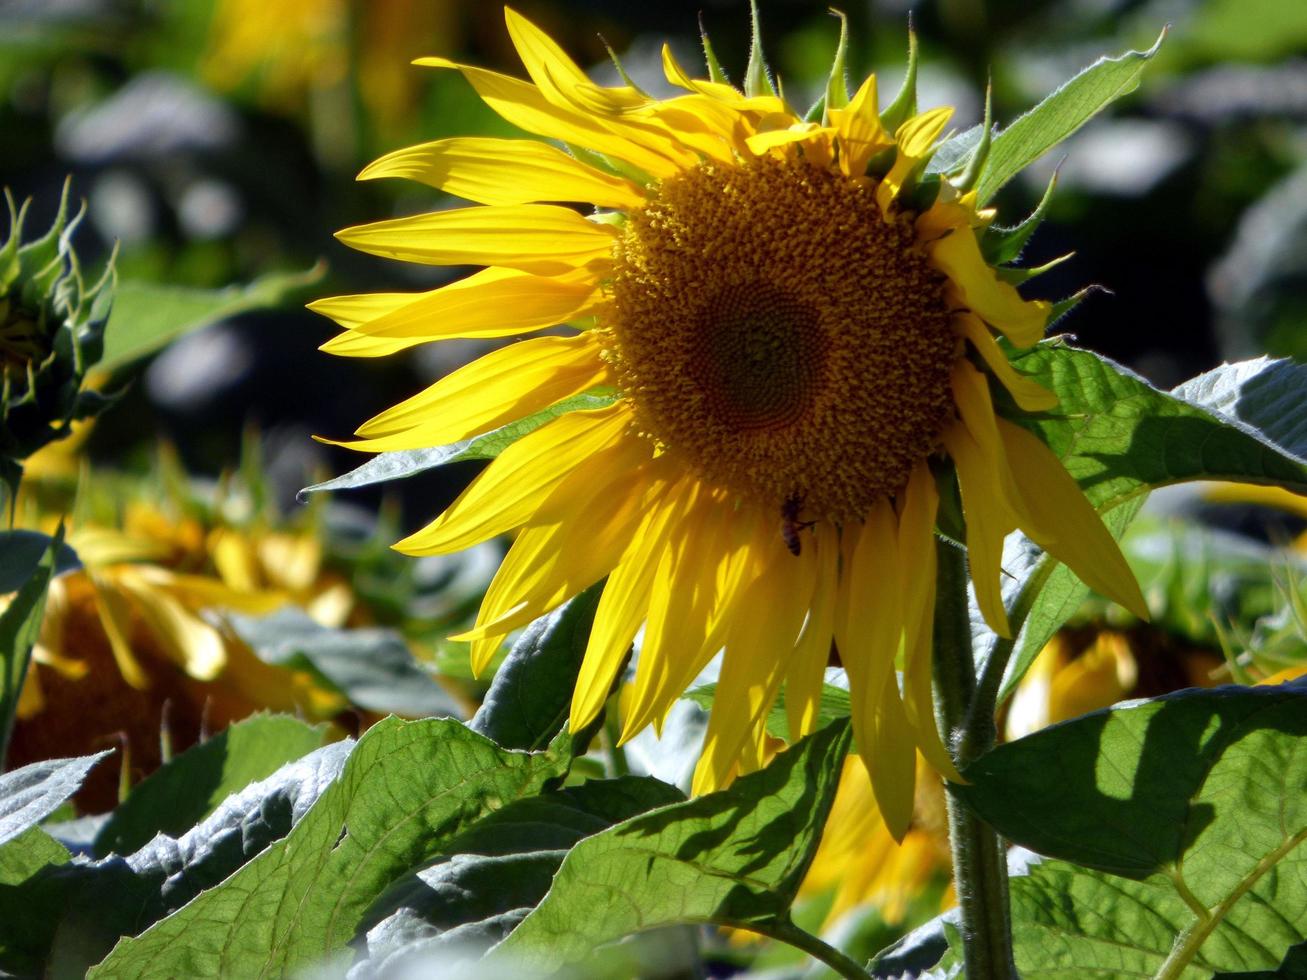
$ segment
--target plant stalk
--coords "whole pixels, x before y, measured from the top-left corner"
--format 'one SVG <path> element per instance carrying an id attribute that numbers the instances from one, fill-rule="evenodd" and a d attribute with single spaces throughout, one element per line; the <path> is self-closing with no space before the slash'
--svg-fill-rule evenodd
<path id="1" fill-rule="evenodd" d="M 995 831 L 950 793 L 948 797 L 949 830 L 956 890 L 960 907 L 966 976 L 988 980 L 1018 980 L 1013 955 L 1005 848 Z M 993 747 L 996 737 L 992 699 L 986 708 L 977 701 L 982 691 L 977 685 L 967 595 L 967 573 L 963 552 L 948 542 L 936 540 L 938 564 L 933 660 L 938 712 L 959 769 Z M 992 698 L 990 689 L 982 693 Z"/>
<path id="2" fill-rule="evenodd" d="M 871 974 L 852 959 L 815 936 L 799 928 L 789 920 L 773 922 L 725 923 L 725 924 L 757 933 L 779 941 L 802 951 L 822 963 L 847 980 L 871 980 Z"/>

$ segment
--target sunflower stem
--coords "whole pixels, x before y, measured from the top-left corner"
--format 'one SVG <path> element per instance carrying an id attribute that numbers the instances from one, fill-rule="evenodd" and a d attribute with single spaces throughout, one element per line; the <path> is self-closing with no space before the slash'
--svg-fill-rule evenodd
<path id="1" fill-rule="evenodd" d="M 947 801 L 955 886 L 959 901 L 966 976 L 994 980 L 1017 980 L 1012 947 L 1005 848 L 995 831 L 950 793 Z M 937 539 L 938 571 L 934 632 L 934 670 L 940 718 L 949 739 L 959 770 L 993 746 L 995 737 L 993 712 L 975 711 L 978 693 L 967 596 L 967 573 L 963 552 L 952 544 Z"/>

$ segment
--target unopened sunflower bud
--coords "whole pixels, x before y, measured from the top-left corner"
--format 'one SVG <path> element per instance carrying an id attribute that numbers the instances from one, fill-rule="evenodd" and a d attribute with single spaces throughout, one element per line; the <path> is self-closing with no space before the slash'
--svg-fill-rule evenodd
<path id="1" fill-rule="evenodd" d="M 43 236 L 23 243 L 22 232 L 30 201 L 18 209 L 10 192 L 4 191 L 10 219 L 9 233 L 0 246 L 0 472 L 11 493 L 15 491 L 23 460 L 44 446 L 69 434 L 71 423 L 97 415 L 112 399 L 84 387 L 87 373 L 99 359 L 115 281 L 112 256 L 99 280 L 88 288 L 70 240 L 86 209 L 69 216 L 69 184 L 65 184 L 55 222 Z"/>

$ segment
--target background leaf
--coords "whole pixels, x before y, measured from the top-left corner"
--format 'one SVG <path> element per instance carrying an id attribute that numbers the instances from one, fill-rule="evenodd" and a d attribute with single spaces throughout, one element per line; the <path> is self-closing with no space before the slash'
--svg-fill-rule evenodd
<path id="1" fill-rule="evenodd" d="M 9 739 L 33 647 L 38 639 L 50 582 L 54 578 L 56 561 L 63 544 L 63 528 L 61 524 L 54 537 L 49 539 L 47 548 L 30 574 L 0 614 L 0 767 L 7 755 Z"/>
<path id="2" fill-rule="evenodd" d="M 52 872 L 71 859 L 68 850 L 40 828 L 33 827 L 0 847 L 0 923 L 0 968 L 6 975 L 29 976 L 40 975 L 65 901 L 66 889 Z"/>
<path id="3" fill-rule="evenodd" d="M 104 339 L 104 351 L 97 368 L 101 370 L 113 370 L 148 355 L 185 334 L 245 311 L 284 304 L 288 298 L 320 281 L 326 267 L 321 263 L 308 270 L 296 273 L 274 273 L 263 276 L 247 284 L 219 289 L 204 289 L 128 280 L 118 282 Z"/>
<path id="4" fill-rule="evenodd" d="M 1073 133 L 1111 102 L 1135 89 L 1146 63 L 1157 51 L 1162 41 L 1160 36 L 1154 46 L 1146 51 L 1130 51 L 1116 58 L 1102 58 L 1065 83 L 1036 106 L 994 137 L 989 153 L 981 169 L 976 189 L 980 206 L 986 204 L 1002 186 L 1023 169 Z"/>
<path id="5" fill-rule="evenodd" d="M 51 537 L 38 531 L 18 529 L 0 531 L 0 595 L 18 591 L 37 569 L 43 556 L 50 549 Z M 81 563 L 73 549 L 65 543 L 61 543 L 55 553 L 54 574 L 58 575 L 81 567 Z"/>
<path id="6" fill-rule="evenodd" d="M 635 817 L 577 844 L 566 857 L 547 896 L 504 941 L 490 952 L 487 963 L 545 974 L 582 959 L 600 945 L 638 931 L 684 922 L 754 923 L 784 918 L 810 862 L 831 805 L 850 737 L 847 721 L 832 724 L 777 757 L 767 768 L 739 779 L 725 790 Z"/>
<path id="7" fill-rule="evenodd" d="M 320 747 L 328 734 L 326 725 L 311 726 L 287 715 L 258 715 L 242 720 L 181 754 L 139 782 L 105 824 L 95 841 L 95 850 L 100 856 L 111 852 L 129 854 L 144 846 L 158 833 L 177 837 L 211 815 L 226 798 L 269 776 L 285 765 Z"/>
<path id="8" fill-rule="evenodd" d="M 569 756 L 564 745 L 536 755 L 504 751 L 456 721 L 441 719 L 405 723 L 392 717 L 371 728 L 354 749 L 341 775 L 291 833 L 223 882 L 135 939 L 124 940 L 90 975 L 97 977 L 206 977 L 288 972 L 344 949 L 372 903 L 386 887 L 484 815 L 509 801 L 538 792 L 545 782 L 565 772 Z"/>
<path id="9" fill-rule="evenodd" d="M 258 617 L 232 614 L 228 618 L 237 635 L 265 662 L 290 669 L 308 670 L 330 687 L 342 692 L 354 706 L 380 713 L 394 713 L 410 717 L 458 717 L 463 709 L 416 660 L 400 633 L 386 628 L 333 629 L 323 626 L 299 609 L 286 607 L 270 615 Z"/>

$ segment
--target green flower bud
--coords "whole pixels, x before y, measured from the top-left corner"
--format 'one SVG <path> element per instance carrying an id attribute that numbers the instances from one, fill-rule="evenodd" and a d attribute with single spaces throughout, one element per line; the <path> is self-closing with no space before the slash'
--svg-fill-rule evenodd
<path id="1" fill-rule="evenodd" d="M 113 399 L 84 387 L 87 373 L 100 358 L 115 281 L 112 255 L 101 278 L 88 288 L 70 241 L 85 212 L 85 206 L 69 218 L 69 183 L 65 184 L 54 225 L 42 236 L 23 244 L 22 232 L 30 201 L 18 209 L 10 192 L 4 191 L 10 217 L 9 234 L 0 246 L 0 473 L 12 494 L 21 475 L 21 461 L 44 446 L 69 434 L 71 423 L 99 414 Z"/>

